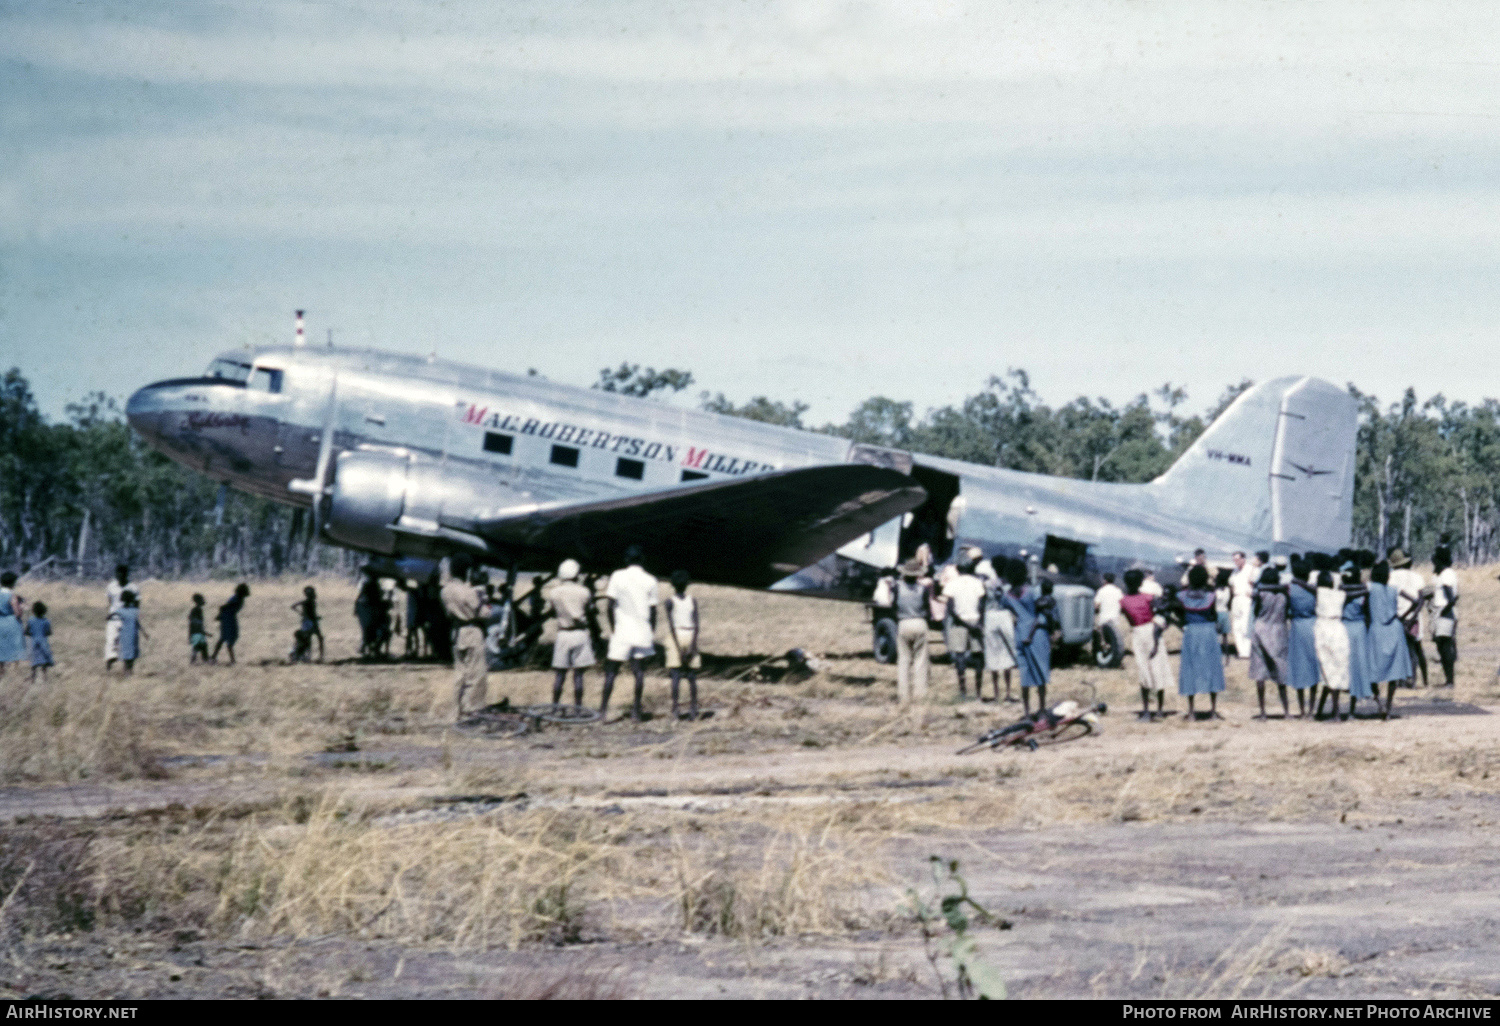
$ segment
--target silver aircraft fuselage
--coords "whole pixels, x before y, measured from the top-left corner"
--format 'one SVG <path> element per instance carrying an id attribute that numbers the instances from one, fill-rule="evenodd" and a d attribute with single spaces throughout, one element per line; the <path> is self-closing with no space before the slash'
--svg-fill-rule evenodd
<path id="1" fill-rule="evenodd" d="M 1348 544 L 1353 484 L 1354 402 L 1333 386 L 1303 377 L 1267 382 L 1241 397 L 1167 474 L 1148 484 L 1104 484 L 1032 474 L 851 444 L 849 440 L 448 362 L 368 350 L 270 347 L 225 353 L 202 376 L 148 384 L 129 399 L 126 417 L 143 438 L 174 460 L 239 489 L 302 507 L 316 504 L 326 539 L 373 554 L 433 558 L 464 550 L 492 563 L 540 569 L 568 555 L 599 567 L 616 557 L 631 531 L 651 541 L 658 573 L 678 554 L 701 580 L 864 598 L 877 575 L 927 542 L 940 562 L 962 545 L 1029 559 L 1083 580 L 1139 562 L 1169 573 L 1199 546 L 1218 559 L 1237 549 L 1336 549 Z M 821 507 L 816 492 L 825 487 L 836 493 Z"/>

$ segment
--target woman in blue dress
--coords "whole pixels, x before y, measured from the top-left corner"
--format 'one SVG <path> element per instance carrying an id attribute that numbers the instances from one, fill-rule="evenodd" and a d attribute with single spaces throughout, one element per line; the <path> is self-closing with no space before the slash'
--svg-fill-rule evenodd
<path id="1" fill-rule="evenodd" d="M 133 665 L 140 653 L 140 638 L 149 636 L 140 623 L 138 601 L 134 590 L 125 590 L 121 596 L 121 608 L 109 616 L 120 623 L 119 640 L 119 658 L 122 662 L 124 675 L 133 674 Z"/>
<path id="2" fill-rule="evenodd" d="M 1288 599 L 1290 621 L 1287 684 L 1296 691 L 1299 707 L 1299 720 L 1313 713 L 1313 701 L 1320 678 L 1315 634 L 1316 616 L 1316 589 L 1309 581 L 1310 568 L 1304 560 L 1294 560 L 1291 567 L 1293 580 L 1290 585 Z"/>
<path id="3" fill-rule="evenodd" d="M 1179 694 L 1187 698 L 1189 719 L 1196 719 L 1194 696 L 1207 693 L 1210 698 L 1210 718 L 1222 719 L 1217 712 L 1217 694 L 1225 689 L 1222 657 L 1219 644 L 1218 621 L 1214 591 L 1210 588 L 1207 567 L 1193 566 L 1189 572 L 1188 587 L 1179 593 L 1176 602 L 1183 633 L 1178 681 Z"/>
<path id="4" fill-rule="evenodd" d="M 1349 639 L 1349 687 L 1350 705 L 1349 718 L 1353 719 L 1358 699 L 1373 697 L 1372 680 L 1368 663 L 1368 630 L 1370 621 L 1367 590 L 1364 585 L 1358 568 L 1346 565 L 1342 582 L 1345 598 L 1342 620 Z"/>
<path id="5" fill-rule="evenodd" d="M 1008 579 L 1012 587 L 1004 594 L 1004 602 L 1015 618 L 1014 635 L 1024 715 L 1030 715 L 1030 689 L 1037 688 L 1039 712 L 1046 709 L 1046 687 L 1050 678 L 1050 639 L 1045 604 L 1039 615 L 1038 604 L 1042 596 L 1039 589 L 1027 585 L 1025 564 L 1015 560 L 1009 568 Z"/>
<path id="6" fill-rule="evenodd" d="M 0 575 L 0 676 L 2 678 L 8 663 L 22 661 L 26 655 L 22 623 L 23 608 L 21 601 L 12 590 L 16 580 L 16 574 L 8 571 Z"/>
<path id="7" fill-rule="evenodd" d="M 1390 565 L 1383 560 L 1373 568 L 1368 593 L 1369 626 L 1367 658 L 1370 678 L 1379 704 L 1378 684 L 1384 682 L 1388 685 L 1382 717 L 1389 719 L 1393 714 L 1393 700 L 1397 684 L 1412 678 L 1413 670 L 1405 634 L 1405 626 L 1398 616 L 1398 590 L 1389 585 Z"/>

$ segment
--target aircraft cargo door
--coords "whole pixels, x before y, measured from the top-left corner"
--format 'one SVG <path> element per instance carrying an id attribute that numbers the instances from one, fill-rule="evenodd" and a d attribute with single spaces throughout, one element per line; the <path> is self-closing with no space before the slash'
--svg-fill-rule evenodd
<path id="1" fill-rule="evenodd" d="M 909 473 L 927 491 L 928 499 L 904 519 L 900 535 L 899 556 L 902 561 L 911 558 L 922 543 L 929 544 L 935 564 L 941 564 L 952 555 L 957 525 L 953 514 L 961 513 L 960 481 L 957 476 L 914 463 Z"/>

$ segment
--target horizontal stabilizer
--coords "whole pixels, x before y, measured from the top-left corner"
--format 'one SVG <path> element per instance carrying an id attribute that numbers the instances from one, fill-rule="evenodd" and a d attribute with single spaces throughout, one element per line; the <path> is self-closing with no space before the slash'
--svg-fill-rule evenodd
<path id="1" fill-rule="evenodd" d="M 625 548 L 634 543 L 644 549 L 646 568 L 660 575 L 684 568 L 698 581 L 763 588 L 818 560 L 853 539 L 922 504 L 927 494 L 911 477 L 889 468 L 859 464 L 838 464 L 774 472 L 728 481 L 718 481 L 600 501 L 547 506 L 477 524 L 473 529 L 495 547 L 576 558 L 586 570 L 603 571 L 620 567 Z"/>

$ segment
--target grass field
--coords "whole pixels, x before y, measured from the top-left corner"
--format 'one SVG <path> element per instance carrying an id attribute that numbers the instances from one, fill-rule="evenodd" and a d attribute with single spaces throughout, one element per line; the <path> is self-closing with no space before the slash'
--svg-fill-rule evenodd
<path id="1" fill-rule="evenodd" d="M 143 622 L 151 635 L 132 676 L 102 670 L 103 588 L 39 582 L 19 590 L 50 605 L 58 665 L 44 686 L 28 687 L 25 667 L 12 666 L 0 681 L 0 920 L 7 944 L 6 993 L 581 996 L 692 995 L 939 996 L 953 973 L 941 936 L 924 940 L 909 892 L 928 887 L 928 855 L 954 859 L 995 922 L 975 927 L 983 955 L 1019 996 L 1493 993 L 1500 985 L 1489 957 L 1500 866 L 1490 854 L 1500 813 L 1500 732 L 1495 729 L 1500 585 L 1487 567 L 1464 571 L 1458 686 L 1399 693 L 1402 720 L 1337 723 L 1253 721 L 1254 691 L 1236 660 L 1218 722 L 1137 723 L 1134 670 L 1057 670 L 1051 697 L 1095 692 L 1111 706 L 1103 734 L 1051 750 L 954 756 L 962 742 L 1019 714 L 1017 706 L 958 701 L 950 667 L 934 666 L 935 700 L 916 716 L 896 708 L 893 668 L 873 663 L 867 626 L 855 605 L 702 587 L 705 721 L 671 721 L 665 671 L 649 672 L 646 723 L 548 728 L 506 741 L 453 730 L 451 669 L 425 664 L 360 664 L 350 584 L 319 580 L 328 662 L 287 666 L 302 580 L 252 583 L 236 665 L 188 666 L 186 614 L 194 590 L 215 609 L 233 585 L 143 582 Z M 520 705 L 550 700 L 550 670 L 492 673 L 489 695 Z M 819 671 L 767 682 L 755 667 L 795 646 L 821 659 Z M 1433 956 L 1423 930 L 1448 938 L 1448 957 Z M 1383 929 L 1408 894 L 1421 906 Z"/>

